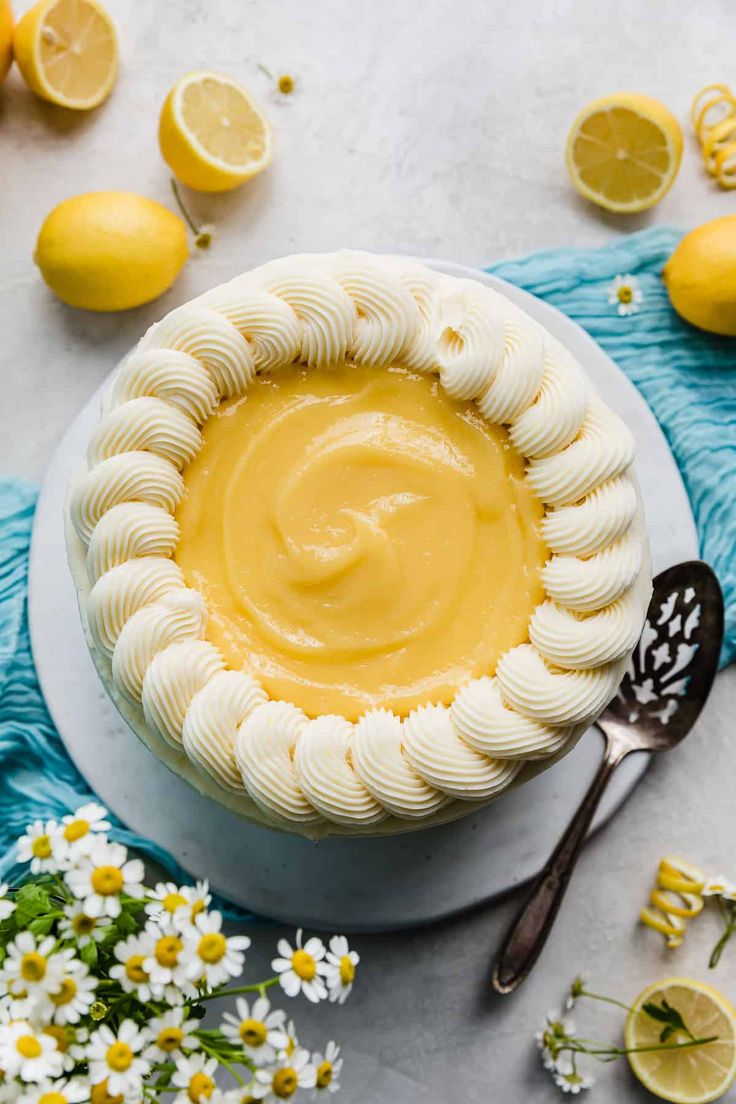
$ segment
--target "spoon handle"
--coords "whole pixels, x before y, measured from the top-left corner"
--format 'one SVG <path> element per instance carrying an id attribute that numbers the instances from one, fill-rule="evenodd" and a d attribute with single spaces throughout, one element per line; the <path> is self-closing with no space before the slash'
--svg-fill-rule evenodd
<path id="1" fill-rule="evenodd" d="M 600 799 L 614 770 L 624 756 L 608 742 L 605 757 L 562 838 L 534 883 L 530 894 L 510 928 L 493 967 L 492 983 L 497 992 L 504 994 L 512 993 L 527 977 L 544 947 L 570 880 L 579 854 Z"/>

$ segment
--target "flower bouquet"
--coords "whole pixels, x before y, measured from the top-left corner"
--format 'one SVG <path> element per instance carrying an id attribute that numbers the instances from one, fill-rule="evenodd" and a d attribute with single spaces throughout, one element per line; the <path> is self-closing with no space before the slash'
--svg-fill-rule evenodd
<path id="1" fill-rule="evenodd" d="M 173 1104 L 245 1104 L 257 1101 L 278 1102 L 309 1094 L 314 1099 L 337 1091 L 342 1063 L 337 1044 L 329 1041 L 323 1053 L 312 1054 L 299 1045 L 294 1027 L 283 1009 L 272 1007 L 267 992 L 277 986 L 286 997 L 343 1002 L 351 992 L 359 958 L 343 936 L 334 936 L 326 948 L 319 938 L 279 940 L 271 978 L 247 984 L 232 984 L 243 972 L 249 937 L 224 934 L 222 914 L 212 908 L 208 883 L 144 885 L 144 864 L 107 836 L 107 812 L 98 804 L 86 804 L 60 822 L 34 822 L 18 842 L 18 860 L 29 864 L 28 873 L 14 889 L 0 888 L 0 1104 L 136 1104 L 171 1097 Z M 236 995 L 234 1011 L 226 1011 L 215 1026 L 203 1026 L 209 1002 Z"/>

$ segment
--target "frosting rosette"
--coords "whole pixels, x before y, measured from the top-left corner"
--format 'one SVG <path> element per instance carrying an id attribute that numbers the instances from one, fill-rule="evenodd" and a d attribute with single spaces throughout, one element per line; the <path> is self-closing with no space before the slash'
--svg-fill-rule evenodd
<path id="1" fill-rule="evenodd" d="M 648 547 L 633 464 L 634 442 L 626 425 L 606 406 L 571 353 L 498 289 L 444 275 L 411 260 L 346 251 L 284 258 L 252 270 L 178 308 L 153 325 L 116 371 L 67 500 L 67 544 L 88 643 L 102 681 L 130 726 L 168 765 L 209 796 L 258 823 L 307 835 L 396 833 L 450 820 L 495 799 L 562 756 L 612 699 L 642 628 L 651 589 Z M 539 592 L 524 631 L 448 696 L 433 694 L 402 707 L 387 694 L 356 711 L 319 711 L 268 689 L 268 678 L 249 661 L 236 665 L 219 642 L 217 614 L 196 574 L 180 567 L 181 513 L 190 468 L 201 457 L 211 420 L 247 401 L 260 381 L 296 367 L 307 374 L 328 369 L 401 373 L 428 380 L 479 425 L 501 427 L 509 448 L 520 456 L 519 479 L 539 506 Z M 416 446 L 399 418 L 379 418 L 366 438 L 362 420 L 344 405 L 342 428 L 325 435 L 318 462 L 339 473 L 343 460 L 390 443 L 415 482 L 415 494 L 386 496 L 379 515 L 343 511 L 328 572 L 336 596 L 344 565 L 380 563 L 389 607 L 410 609 L 412 626 L 422 622 L 410 588 L 401 583 L 412 559 L 402 560 L 386 533 L 390 511 L 411 509 L 417 531 L 421 520 L 423 563 L 431 559 L 432 472 L 448 469 L 464 494 L 465 468 L 446 451 L 431 455 L 431 427 Z M 279 531 L 293 549 L 292 561 L 313 572 L 305 587 L 327 576 L 325 552 L 303 536 L 311 522 L 302 491 L 312 477 L 303 452 L 275 496 Z M 394 651 L 407 644 L 373 608 L 361 643 L 367 657 L 382 632 Z M 448 603 L 461 575 L 434 566 L 432 601 Z M 305 630 L 292 649 L 306 654 L 312 637 Z M 249 550 L 238 545 L 232 561 L 240 563 Z M 269 632 L 289 635 L 273 617 Z M 343 647 L 336 628 L 334 651 Z"/>

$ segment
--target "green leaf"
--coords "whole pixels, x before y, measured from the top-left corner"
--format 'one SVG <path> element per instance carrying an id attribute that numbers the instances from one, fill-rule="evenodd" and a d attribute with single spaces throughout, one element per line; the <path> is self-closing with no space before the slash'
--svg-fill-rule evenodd
<path id="1" fill-rule="evenodd" d="M 127 911 L 122 911 L 116 920 L 116 925 L 119 931 L 125 934 L 130 934 L 136 932 L 139 926 L 136 920 Z"/>
<path id="2" fill-rule="evenodd" d="M 51 931 L 54 922 L 54 918 L 51 914 L 46 916 L 38 916 L 28 924 L 28 930 L 37 936 L 45 936 Z"/>
<path id="3" fill-rule="evenodd" d="M 691 1034 L 678 1010 L 669 1004 L 667 1000 L 663 997 L 660 1006 L 651 1001 L 642 1006 L 642 1011 L 656 1021 L 665 1025 L 660 1035 L 660 1041 L 665 1042 L 674 1034 L 679 1031 L 692 1038 Z"/>
<path id="4" fill-rule="evenodd" d="M 98 960 L 98 952 L 97 945 L 94 940 L 90 940 L 80 951 L 80 957 L 83 963 L 91 969 L 94 968 Z"/>
<path id="5" fill-rule="evenodd" d="M 13 914 L 18 930 L 27 928 L 32 920 L 51 911 L 52 907 L 47 890 L 43 886 L 33 883 L 28 883 L 20 888 L 15 896 L 16 908 Z"/>

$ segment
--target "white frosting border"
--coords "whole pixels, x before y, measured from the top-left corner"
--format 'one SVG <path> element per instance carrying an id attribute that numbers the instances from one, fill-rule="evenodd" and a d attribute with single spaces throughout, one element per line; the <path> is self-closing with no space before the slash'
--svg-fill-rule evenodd
<path id="1" fill-rule="evenodd" d="M 89 647 L 104 684 L 131 726 L 162 760 L 208 795 L 252 820 L 308 835 L 397 832 L 455 818 L 545 768 L 565 754 L 614 694 L 643 623 L 652 586 L 641 502 L 633 470 L 633 439 L 621 420 L 602 403 L 572 355 L 523 311 L 484 285 L 439 274 L 417 262 L 345 251 L 285 258 L 222 284 L 154 324 L 119 369 L 104 398 L 102 417 L 91 438 L 87 467 L 72 481 L 67 508 L 67 543 Z M 238 675 L 243 685 L 223 679 L 224 660 L 205 638 L 206 614 L 200 595 L 185 586 L 171 559 L 177 537 L 173 514 L 183 489 L 179 471 L 200 446 L 199 428 L 222 398 L 244 393 L 257 372 L 292 363 L 333 363 L 345 357 L 370 365 L 400 364 L 436 374 L 450 395 L 475 400 L 490 420 L 502 420 L 525 453 L 530 483 L 545 505 L 544 529 L 555 534 L 544 576 L 548 597 L 531 618 L 531 641 L 505 653 L 496 677 L 471 680 L 447 710 L 416 709 L 405 722 L 382 710 L 371 714 L 370 727 L 327 716 L 310 721 L 294 707 L 268 714 L 286 758 L 278 771 L 257 770 L 249 742 L 269 730 L 256 720 L 267 696 L 248 674 Z M 596 626 L 610 638 L 602 646 Z"/>

